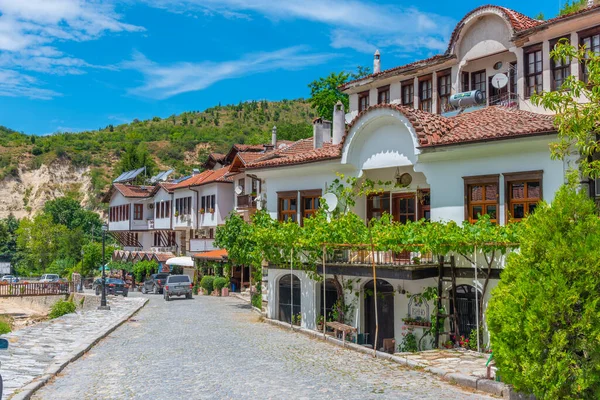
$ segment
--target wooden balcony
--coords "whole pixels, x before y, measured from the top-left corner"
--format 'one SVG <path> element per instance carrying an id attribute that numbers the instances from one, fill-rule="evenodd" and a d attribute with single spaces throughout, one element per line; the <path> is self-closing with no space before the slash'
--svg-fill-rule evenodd
<path id="1" fill-rule="evenodd" d="M 237 208 L 242 209 L 251 209 L 256 208 L 256 204 L 255 197 L 257 197 L 250 194 L 246 194 L 244 195 L 238 195 L 237 198 Z"/>

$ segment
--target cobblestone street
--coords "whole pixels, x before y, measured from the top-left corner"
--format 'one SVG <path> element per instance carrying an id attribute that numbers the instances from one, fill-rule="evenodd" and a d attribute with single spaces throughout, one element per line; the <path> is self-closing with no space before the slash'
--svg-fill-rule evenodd
<path id="1" fill-rule="evenodd" d="M 66 368 L 56 379 L 34 395 L 34 399 L 157 399 L 174 398 L 197 399 L 473 399 L 492 399 L 486 395 L 467 391 L 445 382 L 430 374 L 404 368 L 396 364 L 344 349 L 260 322 L 258 316 L 250 310 L 249 306 L 237 299 L 197 296 L 192 300 L 176 300 L 166 303 L 161 296 L 149 295 L 151 301 L 129 322 L 122 326 L 97 345 L 86 355 Z"/>

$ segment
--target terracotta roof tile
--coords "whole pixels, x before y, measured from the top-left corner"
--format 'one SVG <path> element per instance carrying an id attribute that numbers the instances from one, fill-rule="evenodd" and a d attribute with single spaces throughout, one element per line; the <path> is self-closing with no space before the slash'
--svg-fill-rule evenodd
<path id="1" fill-rule="evenodd" d="M 214 250 L 206 252 L 193 254 L 192 257 L 194 258 L 206 260 L 226 260 L 228 256 L 228 254 L 226 249 L 216 249 L 218 250 Z"/>
<path id="2" fill-rule="evenodd" d="M 140 198 L 149 197 L 153 194 L 154 190 L 154 186 L 146 186 L 128 185 L 120 183 L 114 183 L 113 187 L 121 193 L 124 197 Z"/>
<path id="3" fill-rule="evenodd" d="M 270 152 L 253 162 L 246 165 L 247 169 L 263 168 L 290 165 L 301 164 L 338 158 L 341 156 L 341 145 L 333 145 L 329 143 L 325 143 L 323 147 L 315 150 L 313 144 L 313 138 L 299 140 L 287 147 Z"/>
<path id="4" fill-rule="evenodd" d="M 590 7 L 584 7 L 577 11 L 568 14 L 562 15 L 543 21 L 537 21 L 540 22 L 536 25 L 529 27 L 518 32 L 518 36 L 524 36 L 539 28 L 544 28 L 551 25 L 573 18 L 577 17 L 584 14 L 597 12 L 600 11 L 600 2 Z"/>
<path id="5" fill-rule="evenodd" d="M 215 182 L 231 182 L 230 178 L 226 176 L 230 171 L 230 169 L 228 166 L 215 170 L 206 170 L 185 180 L 171 186 L 170 185 L 170 190 L 174 190 L 183 188 L 187 188 L 191 186 L 197 186 Z"/>

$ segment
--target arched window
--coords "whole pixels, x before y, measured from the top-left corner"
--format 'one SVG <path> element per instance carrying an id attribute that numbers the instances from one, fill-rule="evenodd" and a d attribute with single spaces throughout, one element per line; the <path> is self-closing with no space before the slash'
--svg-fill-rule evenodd
<path id="1" fill-rule="evenodd" d="M 279 281 L 279 320 L 290 323 L 292 322 L 291 315 L 299 315 L 301 311 L 301 295 L 300 282 L 299 278 L 294 275 L 286 274 Z"/>

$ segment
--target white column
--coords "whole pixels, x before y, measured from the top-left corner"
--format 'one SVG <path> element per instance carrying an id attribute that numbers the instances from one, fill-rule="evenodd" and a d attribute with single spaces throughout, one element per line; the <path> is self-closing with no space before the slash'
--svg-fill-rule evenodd
<path id="1" fill-rule="evenodd" d="M 413 106 L 414 108 L 418 108 L 419 106 L 419 81 L 417 77 L 415 77 L 414 80 L 414 97 Z"/>
<path id="2" fill-rule="evenodd" d="M 549 41 L 545 40 L 542 45 L 542 57 L 543 79 L 543 91 L 551 91 L 551 87 L 552 87 L 551 83 L 552 77 L 551 78 L 550 59 L 550 48 Z"/>
<path id="3" fill-rule="evenodd" d="M 570 68 L 571 66 L 571 75 L 577 77 L 575 78 L 581 79 L 580 74 L 580 65 L 577 59 L 573 59 L 572 58 Z M 578 47 L 578 35 L 576 32 L 572 32 L 570 36 L 570 44 L 573 46 Z"/>
<path id="4" fill-rule="evenodd" d="M 437 114 L 438 112 L 438 101 L 439 103 L 438 96 L 437 85 L 438 81 L 436 72 L 433 72 L 432 75 L 432 113 Z"/>

